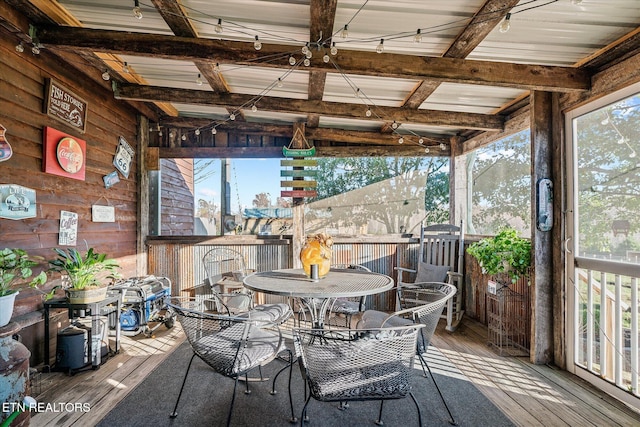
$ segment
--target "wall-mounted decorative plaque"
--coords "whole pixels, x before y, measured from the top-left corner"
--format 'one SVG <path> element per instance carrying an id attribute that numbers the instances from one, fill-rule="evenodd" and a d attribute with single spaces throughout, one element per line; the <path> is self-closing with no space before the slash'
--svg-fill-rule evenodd
<path id="1" fill-rule="evenodd" d="M 3 218 L 15 220 L 27 218 L 32 218 L 36 216 L 36 190 L 18 185 L 10 184 L 0 184 L 0 218 Z"/>
<path id="2" fill-rule="evenodd" d="M 128 178 L 133 157 L 134 153 L 133 149 L 122 136 L 120 136 L 118 145 L 113 164 L 126 178 Z"/>
<path id="3" fill-rule="evenodd" d="M 45 113 L 52 117 L 65 123 L 84 133 L 86 129 L 86 121 L 88 106 L 87 102 L 65 87 L 58 82 L 52 79 L 46 79 L 45 109 Z"/>
<path id="4" fill-rule="evenodd" d="M 85 180 L 86 158 L 86 142 L 83 140 L 49 127 L 44 127 L 44 136 L 43 171 L 49 173 L 84 181 Z"/>
<path id="5" fill-rule="evenodd" d="M 75 246 L 77 241 L 77 236 L 78 214 L 73 212 L 65 211 L 61 211 L 60 214 L 59 239 L 58 245 Z"/>

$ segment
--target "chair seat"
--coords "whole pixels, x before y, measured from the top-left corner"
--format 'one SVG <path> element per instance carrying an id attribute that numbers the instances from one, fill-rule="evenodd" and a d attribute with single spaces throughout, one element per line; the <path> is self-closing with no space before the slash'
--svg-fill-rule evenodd
<path id="1" fill-rule="evenodd" d="M 241 357 L 237 356 L 239 351 L 238 346 L 247 325 L 243 323 L 236 323 L 214 334 L 205 336 L 194 342 L 192 346 L 197 355 L 214 369 L 221 374 L 233 377 L 244 373 L 273 359 L 280 352 L 286 348 L 283 340 L 276 334 L 261 328 L 251 327 L 249 333 L 246 346 L 241 352 Z"/>
<path id="2" fill-rule="evenodd" d="M 390 362 L 367 367 L 329 372 L 309 380 L 310 389 L 313 396 L 318 400 L 331 401 L 380 399 L 383 395 L 385 399 L 394 398 L 401 398 L 411 391 L 408 370 L 401 362 Z"/>
<path id="3" fill-rule="evenodd" d="M 284 303 L 277 303 L 275 304 L 263 304 L 256 306 L 248 312 L 241 313 L 236 317 L 245 318 L 272 323 L 284 323 L 293 313 L 290 306 Z"/>
<path id="4" fill-rule="evenodd" d="M 389 313 L 373 310 L 366 310 L 363 314 L 356 327 L 358 329 L 363 329 L 378 328 L 382 327 L 382 323 L 390 316 Z M 384 325 L 384 327 L 390 327 L 405 326 L 414 324 L 413 320 L 404 318 L 397 316 L 392 316 Z"/>
<path id="5" fill-rule="evenodd" d="M 334 304 L 332 308 L 332 312 L 337 314 L 352 315 L 358 313 L 360 308 L 360 303 L 355 301 L 343 300 L 337 300 Z"/>

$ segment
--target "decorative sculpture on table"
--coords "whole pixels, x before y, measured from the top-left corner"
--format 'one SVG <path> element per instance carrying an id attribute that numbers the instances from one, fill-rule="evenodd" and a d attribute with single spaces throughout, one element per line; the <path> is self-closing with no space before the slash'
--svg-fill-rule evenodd
<path id="1" fill-rule="evenodd" d="M 301 262 L 306 275 L 311 277 L 311 264 L 318 264 L 318 274 L 319 278 L 323 277 L 330 271 L 331 263 L 333 240 L 327 233 L 318 233 L 318 234 L 307 236 L 305 244 L 301 250 L 300 255 Z"/>

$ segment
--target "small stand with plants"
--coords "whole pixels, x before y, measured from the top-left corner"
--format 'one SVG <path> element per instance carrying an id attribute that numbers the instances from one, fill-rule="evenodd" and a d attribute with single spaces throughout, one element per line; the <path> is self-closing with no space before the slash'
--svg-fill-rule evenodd
<path id="1" fill-rule="evenodd" d="M 530 328 L 529 277 L 531 262 L 531 243 L 529 239 L 518 237 L 516 229 L 507 227 L 499 231 L 494 237 L 483 239 L 469 246 L 467 252 L 472 256 L 477 259 L 483 273 L 489 276 L 487 287 L 487 309 L 488 343 L 496 347 L 501 355 L 505 353 L 514 355 L 524 352 L 528 355 L 530 339 Z"/>

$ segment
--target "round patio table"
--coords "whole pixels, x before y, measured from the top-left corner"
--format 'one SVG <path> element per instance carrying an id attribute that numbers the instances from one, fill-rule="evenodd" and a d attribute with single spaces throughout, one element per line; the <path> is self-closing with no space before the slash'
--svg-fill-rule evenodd
<path id="1" fill-rule="evenodd" d="M 357 297 L 379 293 L 389 290 L 394 286 L 394 280 L 388 275 L 352 269 L 336 269 L 332 268 L 326 276 L 320 279 L 314 280 L 306 276 L 303 269 L 284 269 L 254 273 L 244 278 L 243 282 L 246 288 L 255 291 L 270 294 L 298 298 L 309 311 L 313 327 L 320 329 L 324 327 L 325 314 L 330 302 L 336 298 Z"/>

